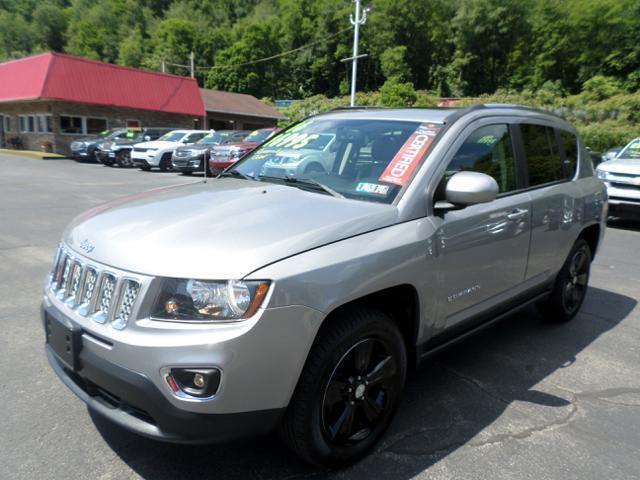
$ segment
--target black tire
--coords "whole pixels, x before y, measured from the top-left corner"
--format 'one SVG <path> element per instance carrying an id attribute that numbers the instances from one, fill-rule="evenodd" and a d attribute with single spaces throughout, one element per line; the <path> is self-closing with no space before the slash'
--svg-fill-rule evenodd
<path id="1" fill-rule="evenodd" d="M 546 320 L 560 323 L 569 321 L 577 314 L 587 293 L 592 255 L 589 245 L 584 239 L 580 238 L 575 243 L 557 276 L 552 290 L 547 300 L 538 303 L 538 310 Z"/>
<path id="2" fill-rule="evenodd" d="M 336 316 L 322 329 L 312 348 L 280 428 L 281 437 L 292 450 L 309 463 L 326 467 L 339 467 L 355 462 L 369 452 L 387 429 L 397 408 L 406 377 L 407 358 L 404 340 L 397 326 L 389 317 L 375 310 L 363 309 L 352 309 Z"/>
<path id="3" fill-rule="evenodd" d="M 133 166 L 133 163 L 131 157 L 131 151 L 129 150 L 123 150 L 119 152 L 118 153 L 116 157 L 116 163 L 122 168 L 129 168 Z"/>
<path id="4" fill-rule="evenodd" d="M 162 157 L 159 164 L 160 171 L 165 172 L 170 171 L 174 168 L 171 162 L 172 153 L 164 153 Z"/>

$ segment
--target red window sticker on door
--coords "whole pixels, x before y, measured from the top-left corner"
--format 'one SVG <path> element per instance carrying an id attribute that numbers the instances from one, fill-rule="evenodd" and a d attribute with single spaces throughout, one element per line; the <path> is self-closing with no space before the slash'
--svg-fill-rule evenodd
<path id="1" fill-rule="evenodd" d="M 402 186 L 407 182 L 417 165 L 420 159 L 432 143 L 442 126 L 431 124 L 421 124 L 411 136 L 406 141 L 393 158 L 379 178 L 379 181 L 390 183 Z"/>

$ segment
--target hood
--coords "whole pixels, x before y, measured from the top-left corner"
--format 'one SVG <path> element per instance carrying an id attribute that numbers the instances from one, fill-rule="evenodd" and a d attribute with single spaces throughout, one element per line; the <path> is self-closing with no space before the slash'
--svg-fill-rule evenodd
<path id="1" fill-rule="evenodd" d="M 173 148 L 184 145 L 180 142 L 173 142 L 156 140 L 154 141 L 136 143 L 135 146 L 137 148 L 145 148 L 149 149 L 151 148 L 160 149 L 169 148 Z"/>
<path id="2" fill-rule="evenodd" d="M 82 143 L 93 143 L 106 140 L 105 139 L 105 137 L 95 136 L 91 136 L 89 137 L 85 137 L 77 139 L 74 139 L 72 143 L 77 143 L 75 142 Z"/>
<path id="3" fill-rule="evenodd" d="M 222 145 L 216 146 L 216 150 L 220 150 L 224 151 L 240 149 L 240 150 L 251 149 L 257 147 L 260 143 L 250 142 L 236 142 L 234 143 L 230 143 Z"/>
<path id="4" fill-rule="evenodd" d="M 79 244 L 89 245 L 93 247 L 88 257 L 100 263 L 136 273 L 158 276 L 209 279 L 239 279 L 265 265 L 313 248 L 393 224 L 397 221 L 398 210 L 395 206 L 355 200 L 342 199 L 289 186 L 229 178 L 223 178 L 208 182 L 155 190 L 117 200 L 92 209 L 77 217 L 65 231 L 64 240 L 69 247 L 86 256 Z"/>
<path id="5" fill-rule="evenodd" d="M 635 159 L 623 158 L 617 158 L 612 160 L 606 161 L 598 165 L 597 169 L 608 172 L 615 173 L 628 174 L 632 174 L 640 176 L 640 158 Z"/>
<path id="6" fill-rule="evenodd" d="M 118 145 L 133 145 L 138 144 L 140 143 L 139 138 L 137 139 L 122 139 L 111 141 L 107 143 Z"/>
<path id="7" fill-rule="evenodd" d="M 181 145 L 180 147 L 176 148 L 176 152 L 181 151 L 188 151 L 199 150 L 203 151 L 210 150 L 210 149 L 215 146 L 211 144 L 204 144 L 192 143 L 194 144 Z"/>

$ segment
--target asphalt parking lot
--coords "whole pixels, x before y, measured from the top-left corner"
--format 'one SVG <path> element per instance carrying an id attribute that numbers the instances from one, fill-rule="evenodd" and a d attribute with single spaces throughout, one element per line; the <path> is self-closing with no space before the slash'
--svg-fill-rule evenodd
<path id="1" fill-rule="evenodd" d="M 39 313 L 41 290 L 57 243 L 66 224 L 81 211 L 119 196 L 170 184 L 189 183 L 199 180 L 171 173 L 150 173 L 77 163 L 70 160 L 37 160 L 5 155 L 0 157 L 0 344 L 0 411 L 0 479 L 129 479 L 273 478 L 480 479 L 640 479 L 640 308 L 636 302 L 640 296 L 640 223 L 613 221 L 592 270 L 591 287 L 580 315 L 568 325 L 545 324 L 533 307 L 435 358 L 411 375 L 397 419 L 374 454 L 352 468 L 336 472 L 317 471 L 299 462 L 272 436 L 227 445 L 190 447 L 158 443 L 123 431 L 95 416 L 57 379 L 46 362 Z"/>

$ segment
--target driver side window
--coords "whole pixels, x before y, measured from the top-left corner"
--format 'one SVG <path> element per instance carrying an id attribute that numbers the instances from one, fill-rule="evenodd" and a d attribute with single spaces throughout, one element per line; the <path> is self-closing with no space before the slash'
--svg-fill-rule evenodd
<path id="1" fill-rule="evenodd" d="M 467 138 L 451 160 L 446 170 L 445 181 L 454 174 L 461 171 L 472 171 L 487 174 L 495 179 L 499 187 L 499 194 L 517 190 L 516 177 L 516 169 L 511 136 L 508 124 L 497 124 L 478 128 Z"/>

